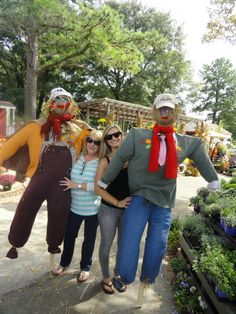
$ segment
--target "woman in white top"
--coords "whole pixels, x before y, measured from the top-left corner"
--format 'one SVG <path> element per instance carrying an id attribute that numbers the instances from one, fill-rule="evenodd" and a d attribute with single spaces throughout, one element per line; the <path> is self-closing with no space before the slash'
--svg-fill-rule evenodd
<path id="1" fill-rule="evenodd" d="M 75 241 L 78 235 L 78 232 L 83 221 L 85 222 L 84 229 L 84 240 L 82 245 L 80 265 L 80 271 L 77 279 L 80 283 L 86 281 L 89 277 L 89 273 L 91 266 L 98 224 L 98 219 L 97 215 L 100 202 L 100 198 L 94 191 L 94 184 L 97 167 L 101 136 L 100 132 L 93 129 L 86 139 L 86 142 L 82 153 L 73 167 L 71 173 L 71 181 L 67 178 L 59 183 L 65 187 L 65 191 L 71 189 L 72 200 L 70 214 L 65 235 L 63 250 L 60 263 L 57 269 L 53 270 L 53 275 L 59 275 L 70 265 L 74 251 Z"/>

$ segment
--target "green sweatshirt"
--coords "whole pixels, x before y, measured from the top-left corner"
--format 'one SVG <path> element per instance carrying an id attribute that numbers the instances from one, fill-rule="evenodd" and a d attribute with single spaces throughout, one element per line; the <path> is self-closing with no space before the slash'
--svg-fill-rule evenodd
<path id="1" fill-rule="evenodd" d="M 157 172 L 153 173 L 148 171 L 149 159 L 151 144 L 152 130 L 132 128 L 126 137 L 124 141 L 111 161 L 102 179 L 105 184 L 108 184 L 114 180 L 122 168 L 124 163 L 128 161 L 128 168 L 129 184 L 132 195 L 139 195 L 150 201 L 160 207 L 172 208 L 175 206 L 176 190 L 176 179 L 167 179 L 164 177 L 165 169 L 165 165 L 159 168 Z M 209 182 L 218 180 L 218 176 L 209 158 L 205 145 L 202 140 L 196 137 L 185 135 L 175 134 L 178 159 L 179 164 L 183 162 L 185 158 L 189 158 L 193 160 L 197 168 L 204 179 Z"/>

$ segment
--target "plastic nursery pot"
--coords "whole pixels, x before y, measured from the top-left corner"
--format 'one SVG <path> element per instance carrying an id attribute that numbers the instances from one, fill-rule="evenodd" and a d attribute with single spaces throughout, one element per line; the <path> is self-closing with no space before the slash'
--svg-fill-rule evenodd
<path id="1" fill-rule="evenodd" d="M 220 226 L 224 231 L 225 227 L 225 221 L 223 217 L 220 217 Z"/>
<path id="2" fill-rule="evenodd" d="M 216 286 L 215 289 L 215 293 L 217 297 L 220 301 L 227 301 L 228 299 L 227 293 L 226 295 L 222 290 L 217 287 L 219 286 Z"/>
<path id="3" fill-rule="evenodd" d="M 10 191 L 12 187 L 12 185 L 3 185 L 3 191 Z"/>
<path id="4" fill-rule="evenodd" d="M 227 225 L 225 225 L 224 229 L 226 234 L 232 237 L 236 235 L 236 227 L 232 227 Z"/>

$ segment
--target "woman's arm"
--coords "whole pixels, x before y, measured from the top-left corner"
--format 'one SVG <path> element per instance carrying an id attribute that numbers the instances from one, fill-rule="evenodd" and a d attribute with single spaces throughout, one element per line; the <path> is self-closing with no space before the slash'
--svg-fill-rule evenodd
<path id="1" fill-rule="evenodd" d="M 104 158 L 100 160 L 97 170 L 95 181 L 95 192 L 100 196 L 107 202 L 113 205 L 114 206 L 121 208 L 127 207 L 130 202 L 131 198 L 132 197 L 128 197 L 120 201 L 116 198 L 114 197 L 108 192 L 104 189 L 98 185 L 98 182 L 102 177 L 108 165 L 107 162 L 108 161 Z"/>
<path id="2" fill-rule="evenodd" d="M 62 179 L 60 182 L 60 186 L 64 186 L 65 187 L 64 191 L 68 190 L 69 189 L 79 189 L 85 191 L 94 192 L 95 188 L 95 186 L 94 182 L 90 182 L 88 183 L 86 182 L 78 183 L 69 179 L 65 177 L 63 181 Z"/>

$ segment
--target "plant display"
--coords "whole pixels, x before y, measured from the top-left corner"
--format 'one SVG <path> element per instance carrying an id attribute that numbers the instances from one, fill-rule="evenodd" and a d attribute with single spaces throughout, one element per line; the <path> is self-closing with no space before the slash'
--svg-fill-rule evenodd
<path id="1" fill-rule="evenodd" d="M 222 291 L 228 295 L 229 299 L 234 299 L 236 296 L 236 278 L 235 255 L 236 253 L 224 248 L 219 244 L 212 245 L 208 244 L 203 251 L 199 256 L 199 258 L 194 261 L 193 268 L 195 271 L 199 271 L 205 273 L 210 274 L 214 281 L 216 286 Z"/>
<path id="2" fill-rule="evenodd" d="M 175 289 L 176 289 L 175 296 L 176 304 L 177 304 L 179 311 L 174 313 L 178 314 L 176 313 L 191 314 L 189 313 L 197 314 L 204 313 L 204 311 L 203 310 L 207 308 L 207 304 L 203 301 L 195 285 L 194 284 L 192 277 L 187 274 L 184 272 L 180 272 L 176 274 Z"/>
<path id="3" fill-rule="evenodd" d="M 193 214 L 195 215 L 190 215 L 186 217 L 183 221 L 183 234 L 189 239 L 192 244 L 200 245 L 200 241 L 201 237 L 203 234 L 207 234 L 209 235 L 213 234 L 213 231 L 211 227 L 209 227 L 205 220 L 202 216 L 198 214 Z"/>
<path id="4" fill-rule="evenodd" d="M 170 259 L 170 265 L 174 273 L 176 274 L 180 272 L 185 272 L 189 267 L 189 266 L 184 258 L 180 256 L 175 256 Z"/>

